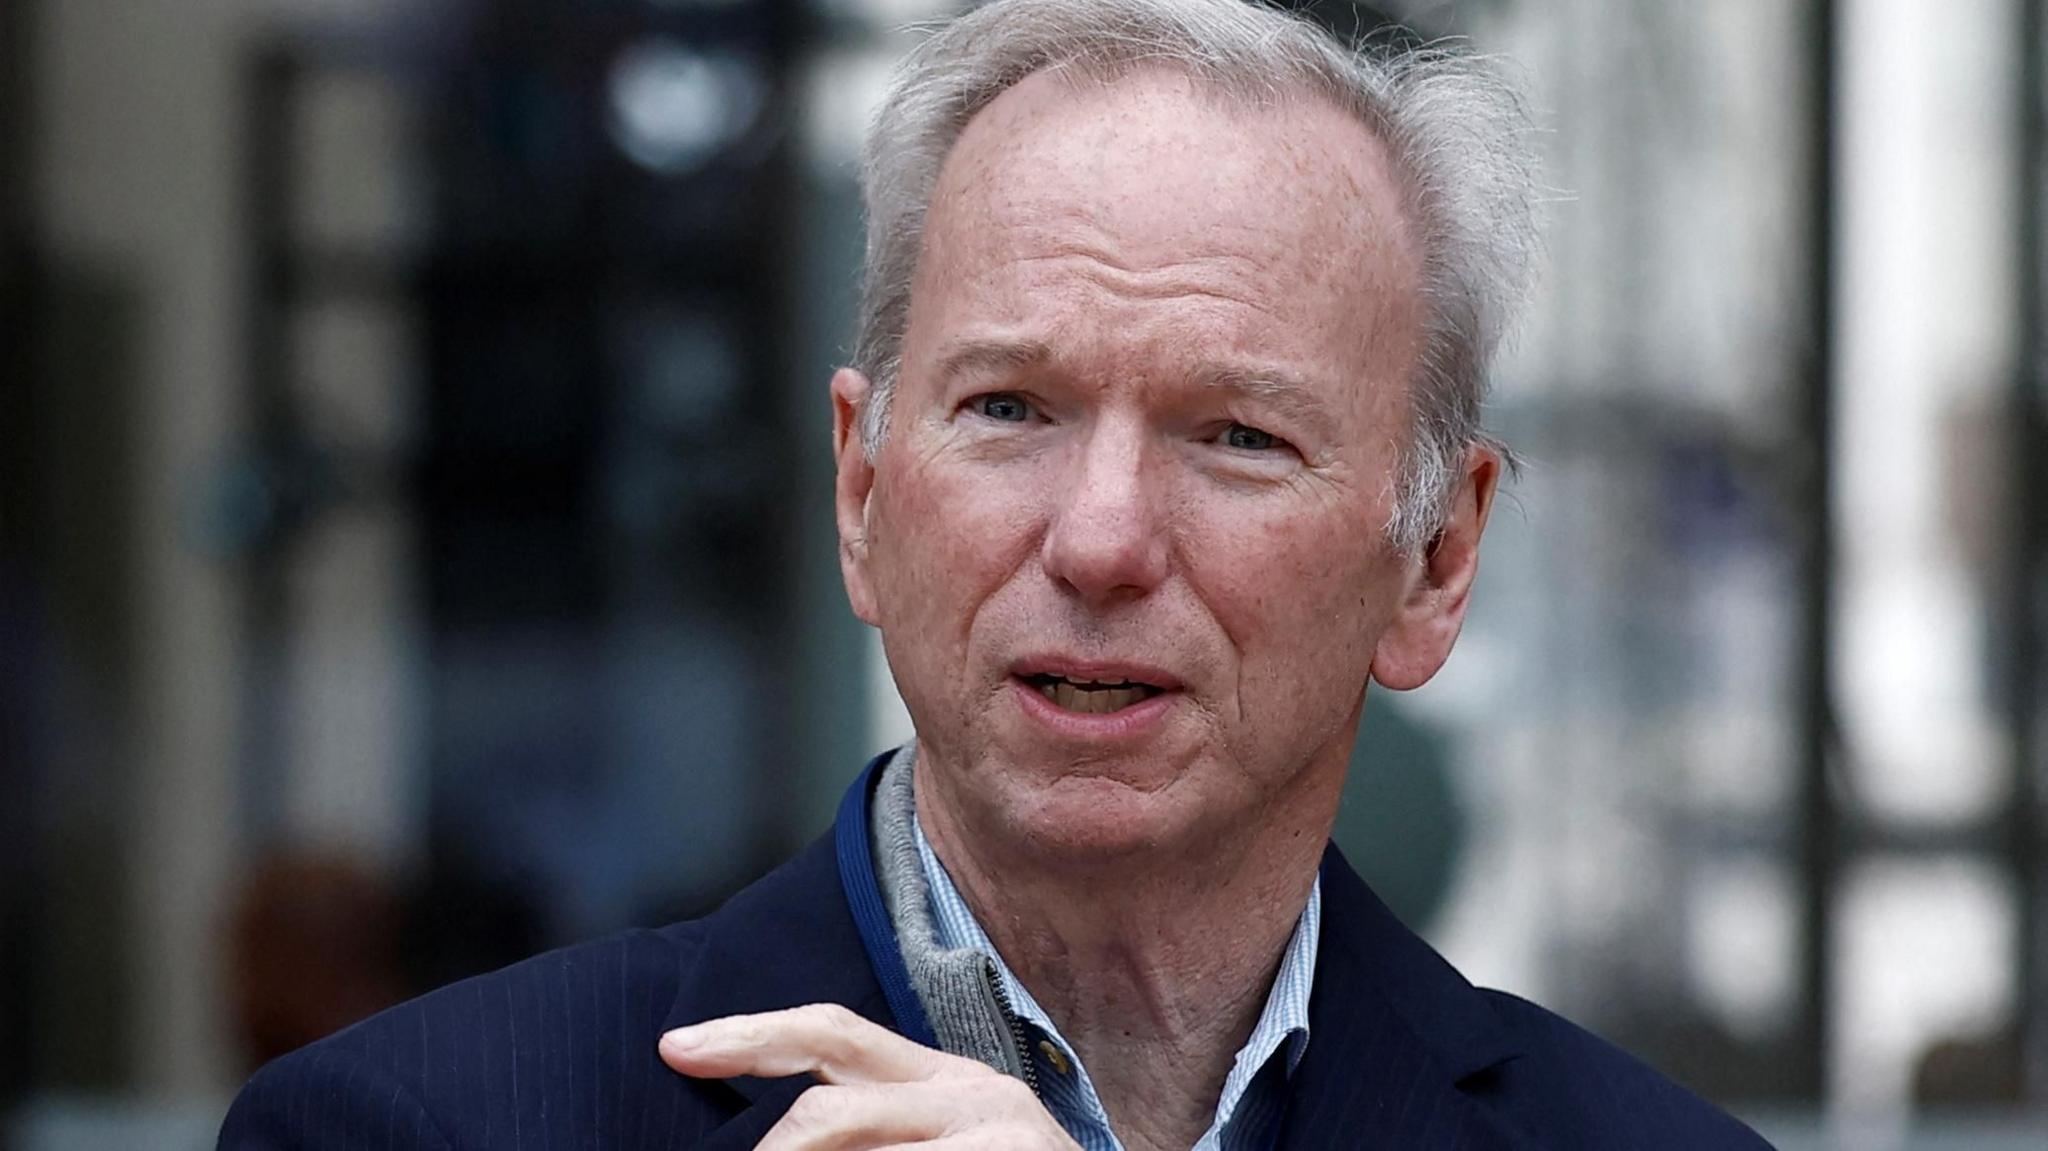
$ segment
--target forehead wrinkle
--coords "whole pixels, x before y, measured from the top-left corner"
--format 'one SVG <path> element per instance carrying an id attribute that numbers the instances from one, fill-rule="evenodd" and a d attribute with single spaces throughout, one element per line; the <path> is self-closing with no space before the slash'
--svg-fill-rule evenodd
<path id="1" fill-rule="evenodd" d="M 1069 242 L 1055 251 L 1018 257 L 1018 265 L 1078 263 L 1075 273 L 1080 279 L 1123 299 L 1157 301 L 1199 297 L 1236 305 L 1270 316 L 1274 309 L 1259 298 L 1260 293 L 1241 281 L 1258 279 L 1261 269 L 1256 259 L 1228 252 L 1151 268 L 1137 268 L 1118 260 L 1108 250 Z"/>
<path id="2" fill-rule="evenodd" d="M 1153 70 L 1139 67 L 1096 79 L 1102 91 L 1142 109 L 1193 104 L 1197 114 L 1137 128 L 1092 106 L 1045 99 L 1047 88 L 1072 95 L 1076 85 L 1038 73 L 1019 82 L 971 119 L 941 169 L 932 204 L 932 218 L 959 214 L 975 238 L 1014 228 L 1024 235 L 1054 233 L 1077 253 L 1132 273 L 1144 271 L 1134 259 L 1162 209 L 1151 196 L 1180 197 L 1163 217 L 1205 216 L 1213 197 L 1195 192 L 1203 186 L 1225 199 L 1252 194 L 1270 198 L 1269 210 L 1254 217 L 1204 218 L 1215 260 L 1231 263 L 1286 263 L 1304 267 L 1324 283 L 1378 288 L 1371 267 L 1404 246 L 1401 198 L 1385 146 L 1373 129 L 1325 96 L 1305 91 L 1274 94 L 1278 99 L 1245 100 L 1185 74 L 1178 86 L 1161 91 L 1143 83 Z M 1199 173 L 1148 193 L 1098 194 L 1102 169 L 1163 146 L 1169 165 L 1194 154 L 1204 157 Z M 1224 146 L 1198 122 L 1204 112 L 1220 115 L 1234 137 Z M 1340 125 L 1348 145 L 1332 148 L 1320 135 Z M 1017 180 L 1016 172 L 1053 173 L 1053 179 Z M 1306 116 L 1337 121 L 1311 126 L 1297 121 Z"/>
<path id="3" fill-rule="evenodd" d="M 1260 324 L 1322 324 L 1341 377 L 1319 398 L 1332 413 L 1352 402 L 1405 405 L 1407 387 L 1365 387 L 1367 381 L 1407 382 L 1420 335 L 1419 257 L 1398 170 L 1377 131 L 1317 93 L 1283 91 L 1278 101 L 1239 101 L 1205 83 L 1149 84 L 1141 68 L 1074 102 L 1072 84 L 1034 75 L 1002 94 L 968 124 L 939 173 L 917 272 L 910 328 L 956 298 L 948 273 L 986 287 L 996 310 L 1012 323 L 1031 317 L 1058 330 L 1060 313 L 1095 311 L 1094 292 L 1148 305 L 1193 286 L 1203 303 L 1241 309 Z M 1122 172 L 1113 186 L 1099 181 L 1098 165 L 1162 146 L 1165 165 L 1195 154 L 1205 160 L 1193 183 L 1150 183 Z M 1242 192 L 1248 179 L 1268 187 L 1262 211 L 1213 213 L 1208 195 L 1184 202 L 1186 212 L 1149 199 L 1215 183 L 1218 194 Z M 1181 231 L 1161 234 L 1199 246 L 1155 255 L 1171 262 L 1153 268 L 1150 221 L 1165 225 L 1190 213 Z M 1107 105 L 1127 103 L 1140 111 L 1178 104 L 1165 128 L 1122 107 L 1106 121 Z M 1309 295 L 1349 315 L 1304 314 L 1297 306 Z M 1218 111 L 1229 124 L 1224 138 L 1207 135 Z M 1346 147 L 1326 147 L 1339 128 Z M 1282 272 L 1304 282 L 1273 283 Z"/>

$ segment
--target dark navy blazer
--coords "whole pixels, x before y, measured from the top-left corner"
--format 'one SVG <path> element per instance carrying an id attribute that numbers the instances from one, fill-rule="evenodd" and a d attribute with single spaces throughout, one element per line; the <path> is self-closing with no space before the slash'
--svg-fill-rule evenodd
<path id="1" fill-rule="evenodd" d="M 438 990 L 282 1058 L 261 1069 L 237 1098 L 220 1135 L 221 1151 L 752 1148 L 812 1081 L 807 1077 L 698 1081 L 678 1076 L 659 1061 L 656 1040 L 667 1029 L 723 1015 L 832 1001 L 928 1044 L 932 1037 L 891 935 L 867 847 L 867 798 L 877 766 L 870 763 L 843 806 L 834 832 L 703 919 L 568 948 Z M 1311 1041 L 1291 1080 L 1281 1148 L 1548 1148 L 1599 1151 L 1765 1148 L 1754 1133 L 1604 1041 L 1519 998 L 1474 988 L 1385 908 L 1332 847 L 1322 866 L 1324 913 L 1311 1007 Z"/>

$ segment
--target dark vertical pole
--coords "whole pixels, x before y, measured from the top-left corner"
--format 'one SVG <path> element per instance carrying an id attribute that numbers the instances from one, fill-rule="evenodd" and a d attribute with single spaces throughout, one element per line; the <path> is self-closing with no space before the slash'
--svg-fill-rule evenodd
<path id="1" fill-rule="evenodd" d="M 282 807 L 283 723 L 285 697 L 283 643 L 286 608 L 283 551 L 287 543 L 289 507 L 278 468 L 286 429 L 285 394 L 289 357 L 286 320 L 287 244 L 292 187 L 289 146 L 294 64 L 284 49 L 257 48 L 244 79 L 243 215 L 248 235 L 243 371 L 248 424 L 243 474 L 246 521 L 237 527 L 247 533 L 243 581 L 238 817 L 244 842 L 260 849 L 275 831 Z"/>
<path id="2" fill-rule="evenodd" d="M 36 300 L 36 264 L 30 239 L 30 137 L 34 110 L 30 36 L 34 26 L 32 0 L 7 0 L 0 4 L 0 785 L 6 797 L 0 804 L 0 952 L 0 1037 L 0 1115 L 28 1091 L 40 1048 L 31 996 L 45 885 L 36 881 L 44 864 L 41 832 L 46 816 L 36 712 L 29 686 L 42 669 L 35 667 L 34 639 L 26 634 L 45 549 L 36 529 L 44 514 L 36 488 L 39 470 L 34 431 L 43 424 L 35 323 L 30 314 Z"/>
<path id="3" fill-rule="evenodd" d="M 803 232 L 803 154 L 792 140 L 780 140 L 762 178 L 771 204 L 760 246 L 760 267 L 773 269 L 758 289 L 762 306 L 757 309 L 776 328 L 760 337 L 762 367 L 767 378 L 781 383 L 803 375 L 807 367 L 797 356 L 805 341 L 787 338 L 802 313 L 793 291 L 801 282 L 801 260 L 791 245 Z M 799 794 L 805 778 L 805 757 L 810 749 L 803 733 L 786 724 L 767 719 L 763 743 L 778 771 L 774 792 L 756 800 L 755 869 L 764 873 L 792 853 L 812 833 L 797 818 L 803 807 L 785 798 Z M 797 105 L 802 58 L 818 44 L 813 6 L 800 0 L 779 0 L 774 9 L 768 60 L 777 101 L 792 112 Z M 779 559 L 783 573 L 798 572 L 808 550 L 799 535 L 813 526 L 801 513 L 808 500 L 794 485 L 813 473 L 809 467 L 793 465 L 783 470 L 784 498 L 778 500 L 778 520 L 763 550 Z M 805 582 L 799 575 L 784 574 L 774 590 L 785 609 L 777 612 L 771 641 L 777 653 L 809 652 L 814 642 L 800 632 L 810 623 L 803 615 Z M 808 388 L 777 387 L 776 426 L 791 430 L 809 426 L 796 406 L 807 401 L 821 404 L 822 386 L 807 379 Z M 805 668 L 786 665 L 773 676 L 795 698 L 812 688 Z"/>
<path id="4" fill-rule="evenodd" d="M 1833 905 L 1839 861 L 1839 826 L 1831 775 L 1837 738 L 1832 701 L 1833 593 L 1834 567 L 1832 500 L 1836 241 L 1835 214 L 1838 192 L 1836 112 L 1838 99 L 1837 16 L 1834 0 L 1815 0 L 1810 9 L 1809 50 L 1809 180 L 1808 224 L 1812 243 L 1808 291 L 1810 339 L 1809 372 L 1801 422 L 1810 452 L 1800 518 L 1806 530 L 1801 574 L 1804 633 L 1800 656 L 1801 783 L 1800 790 L 1801 832 L 1796 852 L 1806 882 L 1803 912 L 1803 983 L 1805 998 L 1796 1045 L 1800 1088 L 1814 1100 L 1823 1098 L 1828 1088 L 1832 989 Z"/>
<path id="5" fill-rule="evenodd" d="M 2044 154 L 2042 0 L 2025 0 L 2020 6 L 2016 171 L 2018 188 L 2016 316 L 2017 356 L 2008 449 L 2011 491 L 2008 537 L 2010 564 L 2005 615 L 2010 646 L 2006 705 L 2012 736 L 2014 783 L 2008 809 L 2008 830 L 2019 922 L 2014 1022 L 2023 1081 L 2030 1096 L 2048 1100 L 2048 1059 L 2041 1020 L 2043 971 L 2041 844 L 2043 785 L 2040 768 L 2039 677 L 2041 651 L 2038 593 L 2042 575 L 2042 519 L 2044 470 L 2039 458 L 2043 425 L 2040 403 L 2044 361 L 2040 326 L 2043 314 L 2041 198 Z"/>

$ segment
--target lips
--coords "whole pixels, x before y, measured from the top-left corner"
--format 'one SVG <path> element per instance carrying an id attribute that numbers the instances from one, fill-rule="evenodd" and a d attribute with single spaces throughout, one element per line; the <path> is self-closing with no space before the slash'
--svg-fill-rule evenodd
<path id="1" fill-rule="evenodd" d="M 1136 665 L 1113 664 L 1046 656 L 1022 660 L 1011 670 L 1023 684 L 1061 710 L 1082 715 L 1109 715 L 1129 709 L 1181 686 L 1177 677 L 1158 669 Z"/>

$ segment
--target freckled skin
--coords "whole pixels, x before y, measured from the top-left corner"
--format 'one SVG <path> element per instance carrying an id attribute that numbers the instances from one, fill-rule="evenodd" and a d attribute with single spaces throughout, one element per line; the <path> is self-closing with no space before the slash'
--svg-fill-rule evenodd
<path id="1" fill-rule="evenodd" d="M 971 122 L 946 161 L 928 218 L 887 439 L 870 462 L 851 433 L 869 382 L 848 369 L 833 377 L 842 566 L 855 613 L 877 627 L 917 732 L 919 823 L 1002 955 L 1076 1046 L 1126 1147 L 1188 1147 L 1202 1131 L 1307 895 L 1334 815 L 1369 678 L 1401 690 L 1427 681 L 1449 653 L 1461 622 L 1499 461 L 1471 452 L 1439 542 L 1420 556 L 1398 554 L 1385 540 L 1421 329 L 1418 262 L 1384 152 L 1364 126 L 1311 96 L 1254 108 L 1209 95 L 1177 72 L 1157 68 L 1106 82 L 1041 72 L 1003 93 Z M 1157 724 L 1128 741 L 1074 737 L 1029 714 L 1010 669 L 1035 654 L 1160 667 L 1182 682 Z"/>

